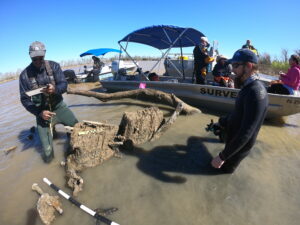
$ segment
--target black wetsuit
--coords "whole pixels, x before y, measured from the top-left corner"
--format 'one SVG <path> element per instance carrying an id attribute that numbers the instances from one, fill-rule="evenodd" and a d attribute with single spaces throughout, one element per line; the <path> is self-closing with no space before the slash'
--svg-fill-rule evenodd
<path id="1" fill-rule="evenodd" d="M 221 168 L 224 172 L 232 173 L 243 159 L 248 155 L 251 149 L 255 143 L 258 133 L 263 122 L 267 111 L 268 103 L 268 96 L 265 88 L 261 82 L 257 80 L 254 80 L 243 87 L 239 93 L 235 103 L 235 109 L 230 115 L 219 120 L 220 125 L 226 128 L 227 134 L 227 138 L 225 148 L 219 155 L 221 159 L 225 161 L 225 162 Z"/>

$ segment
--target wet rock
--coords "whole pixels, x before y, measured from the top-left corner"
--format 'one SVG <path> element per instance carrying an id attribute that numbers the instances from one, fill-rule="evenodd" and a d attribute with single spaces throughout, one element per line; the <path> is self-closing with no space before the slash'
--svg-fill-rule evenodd
<path id="1" fill-rule="evenodd" d="M 37 203 L 37 210 L 41 219 L 44 224 L 49 225 L 54 221 L 55 217 L 55 211 L 57 211 L 61 214 L 63 213 L 61 201 L 60 203 L 59 198 L 58 196 L 51 196 L 47 193 L 44 193 L 40 187 L 39 188 L 38 184 L 34 183 L 32 186 L 32 190 L 34 190 L 40 194 L 41 195 Z"/>

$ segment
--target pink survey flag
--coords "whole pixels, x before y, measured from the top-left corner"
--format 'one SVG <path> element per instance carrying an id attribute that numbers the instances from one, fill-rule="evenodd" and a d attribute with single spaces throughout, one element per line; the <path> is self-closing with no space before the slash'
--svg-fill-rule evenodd
<path id="1" fill-rule="evenodd" d="M 146 83 L 140 83 L 139 86 L 140 89 L 145 89 L 146 87 Z"/>

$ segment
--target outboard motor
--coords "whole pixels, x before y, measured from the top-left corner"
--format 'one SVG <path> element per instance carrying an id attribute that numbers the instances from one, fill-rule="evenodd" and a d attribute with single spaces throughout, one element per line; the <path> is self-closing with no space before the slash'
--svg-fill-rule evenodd
<path id="1" fill-rule="evenodd" d="M 114 60 L 113 62 L 112 60 L 111 69 L 111 70 L 114 75 L 118 74 L 118 70 L 121 70 L 119 69 L 124 68 L 124 61 L 122 60 Z"/>
<path id="2" fill-rule="evenodd" d="M 63 71 L 65 77 L 68 83 L 76 83 L 77 80 L 76 79 L 75 71 L 70 69 L 71 70 L 67 70 Z"/>

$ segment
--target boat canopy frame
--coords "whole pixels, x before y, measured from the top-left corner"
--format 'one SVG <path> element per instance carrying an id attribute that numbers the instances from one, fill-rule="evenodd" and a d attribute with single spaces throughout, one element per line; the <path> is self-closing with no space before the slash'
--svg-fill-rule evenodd
<path id="1" fill-rule="evenodd" d="M 118 42 L 120 50 L 124 51 L 127 55 L 139 69 L 141 69 L 131 55 L 127 52 L 128 43 L 131 42 L 143 44 L 151 46 L 161 51 L 162 56 L 160 58 L 151 69 L 150 72 L 154 69 L 163 58 L 166 58 L 183 78 L 185 79 L 183 64 L 183 56 L 181 59 L 182 68 L 182 72 L 166 57 L 172 48 L 181 48 L 181 56 L 182 56 L 182 47 L 192 47 L 200 44 L 201 37 L 205 37 L 205 35 L 199 31 L 193 28 L 184 28 L 175 26 L 167 25 L 159 25 L 157 26 L 152 26 L 143 28 L 135 31 L 129 34 L 119 41 Z M 124 47 L 121 42 L 125 42 L 126 44 Z M 120 60 L 121 55 L 120 53 L 119 60 Z M 146 76 L 144 77 L 148 80 Z"/>

